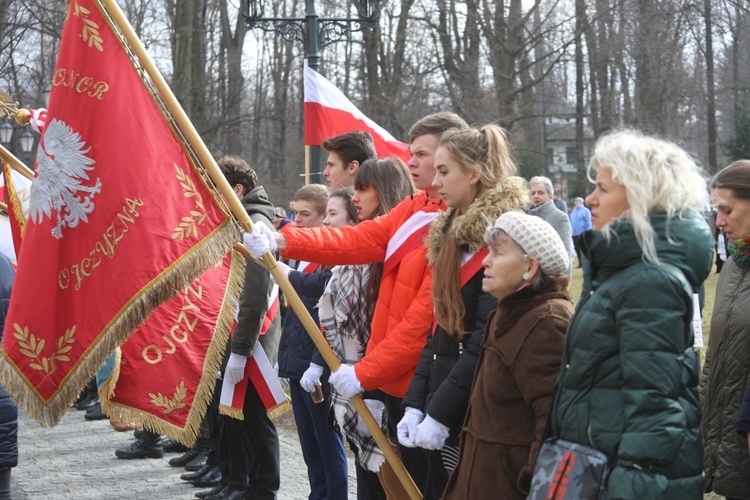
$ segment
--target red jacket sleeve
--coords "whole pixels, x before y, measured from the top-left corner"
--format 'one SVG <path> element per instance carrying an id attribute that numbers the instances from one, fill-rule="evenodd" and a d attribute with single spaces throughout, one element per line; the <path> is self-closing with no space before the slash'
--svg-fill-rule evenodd
<path id="1" fill-rule="evenodd" d="M 362 222 L 355 226 L 347 226 L 335 229 L 313 228 L 290 228 L 282 231 L 287 241 L 287 249 L 281 253 L 283 258 L 309 261 L 326 265 L 363 264 L 375 262 L 382 262 L 385 258 L 388 243 L 393 233 L 415 212 L 415 206 L 423 206 L 426 198 L 420 194 L 406 199 L 388 213 L 373 220 Z"/>
<path id="2" fill-rule="evenodd" d="M 416 367 L 434 318 L 432 295 L 432 274 L 425 269 L 423 280 L 416 296 L 412 302 L 400 323 L 387 333 L 386 337 L 371 350 L 368 350 L 364 358 L 355 365 L 355 371 L 364 389 L 369 390 L 377 389 L 406 375 L 410 379 Z M 408 381 L 402 391 L 405 393 Z"/>

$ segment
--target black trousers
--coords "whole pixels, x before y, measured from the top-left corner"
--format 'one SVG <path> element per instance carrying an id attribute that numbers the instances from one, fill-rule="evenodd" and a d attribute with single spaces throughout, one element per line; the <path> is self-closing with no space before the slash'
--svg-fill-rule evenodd
<path id="1" fill-rule="evenodd" d="M 239 420 L 223 415 L 218 415 L 219 431 L 219 464 L 227 487 L 238 490 L 246 490 L 250 499 L 274 500 L 280 484 L 280 455 L 278 434 L 275 425 L 268 415 L 260 397 L 252 384 L 248 384 L 243 410 L 244 420 Z M 218 414 L 218 401 L 221 391 L 221 381 L 218 381 L 215 393 L 216 406 Z"/>

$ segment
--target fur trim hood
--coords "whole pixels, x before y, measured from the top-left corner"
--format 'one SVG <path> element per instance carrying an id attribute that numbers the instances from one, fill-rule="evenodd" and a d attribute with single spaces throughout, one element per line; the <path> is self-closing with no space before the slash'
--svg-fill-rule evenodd
<path id="1" fill-rule="evenodd" d="M 515 176 L 511 176 L 506 178 L 493 187 L 485 190 L 470 206 L 466 213 L 462 215 L 457 215 L 456 210 L 452 208 L 441 214 L 431 225 L 425 244 L 428 249 L 428 258 L 431 263 L 436 257 L 446 231 L 450 230 L 459 245 L 466 246 L 469 252 L 475 252 L 484 246 L 484 235 L 487 227 L 492 224 L 502 214 L 509 211 L 520 211 L 529 204 L 529 197 L 525 179 Z"/>

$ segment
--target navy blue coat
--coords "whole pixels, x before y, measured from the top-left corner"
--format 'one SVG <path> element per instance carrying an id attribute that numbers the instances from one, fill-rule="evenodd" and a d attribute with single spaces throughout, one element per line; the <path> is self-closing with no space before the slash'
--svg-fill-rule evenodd
<path id="1" fill-rule="evenodd" d="M 18 462 L 18 447 L 17 442 L 18 420 L 18 412 L 17 408 L 4 388 L 0 385 L 0 469 L 15 467 Z M 1 340 L 9 304 L 14 274 L 14 269 L 8 257 L 0 252 L 0 338 Z"/>
<path id="2" fill-rule="evenodd" d="M 290 307 L 287 311 L 284 320 L 278 354 L 279 377 L 300 379 L 318 352 L 316 347 L 294 310 Z M 289 280 L 296 291 L 317 325 L 319 325 L 317 303 L 325 288 L 329 273 L 322 268 L 314 273 L 304 273 L 300 271 L 292 270 L 289 274 Z"/>

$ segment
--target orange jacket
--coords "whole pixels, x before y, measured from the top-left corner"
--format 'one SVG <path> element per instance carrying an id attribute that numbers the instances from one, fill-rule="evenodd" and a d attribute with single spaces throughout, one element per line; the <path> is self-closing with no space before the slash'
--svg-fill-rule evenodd
<path id="1" fill-rule="evenodd" d="M 430 276 L 426 257 L 427 249 L 421 245 L 405 255 L 395 269 L 381 280 L 378 299 L 373 316 L 371 336 L 364 357 L 354 366 L 357 377 L 365 390 L 380 389 L 390 395 L 402 398 L 406 393 L 434 318 Z M 381 262 L 385 259 L 388 242 L 401 225 L 419 210 L 430 212 L 445 209 L 441 199 L 430 199 L 426 191 L 409 197 L 387 214 L 370 221 L 337 229 L 291 229 L 283 231 L 287 241 L 287 250 L 282 253 L 284 258 L 301 259 L 329 265 Z"/>

